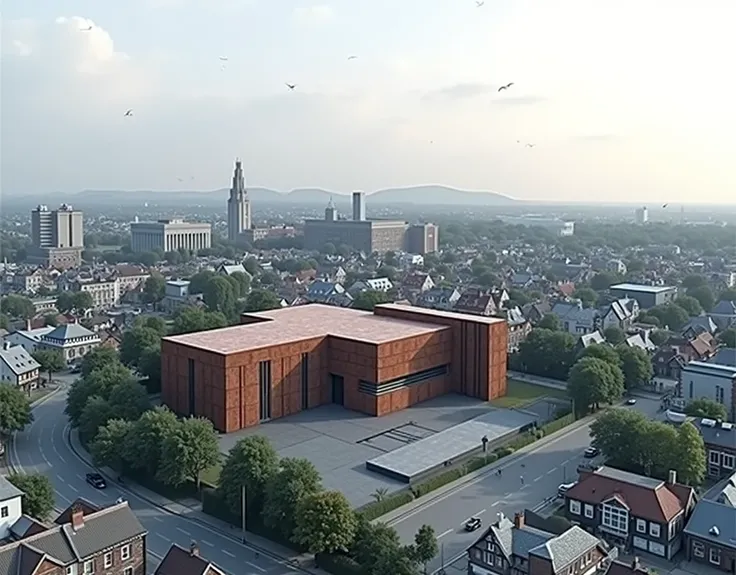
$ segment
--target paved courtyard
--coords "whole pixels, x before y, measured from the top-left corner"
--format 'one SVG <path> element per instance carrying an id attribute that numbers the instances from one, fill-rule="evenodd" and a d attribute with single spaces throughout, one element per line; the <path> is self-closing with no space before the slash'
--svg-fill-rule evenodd
<path id="1" fill-rule="evenodd" d="M 507 410 L 494 408 L 488 403 L 461 395 L 449 394 L 382 417 L 373 417 L 348 410 L 336 405 L 327 405 L 263 424 L 257 427 L 222 436 L 220 440 L 221 451 L 226 452 L 242 437 L 256 434 L 267 437 L 281 457 L 299 457 L 309 459 L 322 474 L 324 488 L 343 492 L 353 505 L 358 507 L 372 501 L 376 490 L 384 488 L 391 492 L 404 488 L 406 484 L 367 470 L 365 464 L 369 460 L 479 416 L 496 410 L 502 420 Z M 551 417 L 554 412 L 545 401 L 540 400 L 533 406 L 528 406 L 524 409 L 538 414 L 541 423 Z"/>

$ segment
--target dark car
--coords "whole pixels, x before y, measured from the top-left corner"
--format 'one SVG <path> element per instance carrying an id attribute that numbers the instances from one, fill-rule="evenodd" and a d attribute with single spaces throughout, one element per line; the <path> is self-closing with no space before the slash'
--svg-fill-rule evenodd
<path id="1" fill-rule="evenodd" d="M 482 524 L 482 520 L 477 517 L 472 517 L 466 522 L 464 527 L 466 531 L 471 532 L 476 530 L 480 528 Z"/>
<path id="2" fill-rule="evenodd" d="M 98 473 L 86 473 L 86 482 L 92 486 L 97 489 L 106 489 L 106 482 L 104 478 Z"/>
<path id="3" fill-rule="evenodd" d="M 597 457 L 600 453 L 599 449 L 594 447 L 590 447 L 585 450 L 584 455 L 585 458 L 589 459 Z"/>

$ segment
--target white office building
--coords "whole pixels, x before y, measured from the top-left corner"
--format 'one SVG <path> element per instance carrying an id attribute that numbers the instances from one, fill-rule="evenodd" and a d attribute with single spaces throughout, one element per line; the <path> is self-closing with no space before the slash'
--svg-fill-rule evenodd
<path id="1" fill-rule="evenodd" d="M 192 222 L 186 222 L 181 219 L 167 219 L 154 222 L 137 222 L 131 223 L 131 248 L 133 252 L 147 252 L 159 250 L 165 253 L 180 250 L 196 251 L 211 248 L 211 227 L 210 223 Z"/>

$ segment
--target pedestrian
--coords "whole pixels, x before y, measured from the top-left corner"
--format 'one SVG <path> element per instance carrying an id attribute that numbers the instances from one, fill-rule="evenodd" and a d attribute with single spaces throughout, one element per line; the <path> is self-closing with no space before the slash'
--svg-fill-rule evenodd
<path id="1" fill-rule="evenodd" d="M 520 475 L 520 480 L 522 487 L 524 484 L 524 479 L 523 475 L 521 477 Z"/>

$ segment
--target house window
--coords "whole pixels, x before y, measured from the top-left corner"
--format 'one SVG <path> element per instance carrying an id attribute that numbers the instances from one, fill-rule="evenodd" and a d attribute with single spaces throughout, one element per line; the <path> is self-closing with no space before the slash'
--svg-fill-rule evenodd
<path id="1" fill-rule="evenodd" d="M 714 451 L 710 450 L 712 451 L 709 451 L 709 461 L 711 464 L 718 465 L 720 464 L 720 452 Z"/>
<path id="2" fill-rule="evenodd" d="M 106 569 L 111 567 L 113 563 L 113 559 L 112 554 L 111 552 L 108 552 L 104 554 L 104 568 L 107 568 Z"/>
<path id="3" fill-rule="evenodd" d="M 121 560 L 128 560 L 130 557 L 130 545 L 126 545 L 122 547 L 121 548 Z"/>
<path id="4" fill-rule="evenodd" d="M 74 565 L 70 565 L 68 566 L 67 566 L 65 571 L 66 575 L 75 575 L 75 570 Z"/>
<path id="5" fill-rule="evenodd" d="M 125 574 L 123 575 L 134 575 L 134 571 L 133 567 L 126 567 L 123 573 Z"/>
<path id="6" fill-rule="evenodd" d="M 660 537 L 660 525 L 652 522 L 650 525 L 649 532 L 650 536 L 655 537 Z"/>
<path id="7" fill-rule="evenodd" d="M 646 533 L 646 521 L 641 519 L 637 519 L 636 524 L 636 531 L 640 533 Z"/>
<path id="8" fill-rule="evenodd" d="M 84 575 L 90 575 L 94 573 L 94 561 L 92 560 L 88 560 L 90 561 L 85 561 L 83 565 L 83 571 Z"/>
<path id="9" fill-rule="evenodd" d="M 733 469 L 734 467 L 735 458 L 734 455 L 726 453 L 722 453 L 722 467 L 723 467 L 727 469 Z"/>
<path id="10" fill-rule="evenodd" d="M 693 552 L 693 556 L 697 558 L 704 558 L 705 555 L 704 550 L 704 544 L 701 542 L 697 541 L 693 541 L 693 546 L 692 548 Z"/>
<path id="11" fill-rule="evenodd" d="M 580 515 L 581 511 L 581 503 L 578 501 L 574 500 L 570 500 L 570 503 L 569 508 L 571 513 L 575 515 Z"/>
<path id="12" fill-rule="evenodd" d="M 692 399 L 694 394 L 694 385 L 693 381 L 690 381 L 689 384 L 689 398 Z"/>
<path id="13" fill-rule="evenodd" d="M 594 509 L 592 505 L 586 504 L 585 503 L 584 510 L 584 514 L 586 518 L 593 518 L 594 516 Z"/>
<path id="14" fill-rule="evenodd" d="M 603 526 L 615 531 L 622 533 L 628 533 L 628 511 L 607 505 L 603 505 L 602 520 L 601 522 Z"/>
<path id="15" fill-rule="evenodd" d="M 9 516 L 9 510 L 7 506 L 2 506 L 4 507 L 0 508 L 0 516 L 1 518 L 5 518 Z"/>
<path id="16" fill-rule="evenodd" d="M 712 564 L 716 565 L 720 565 L 721 559 L 721 551 L 719 548 L 711 547 L 709 554 L 709 560 Z"/>

